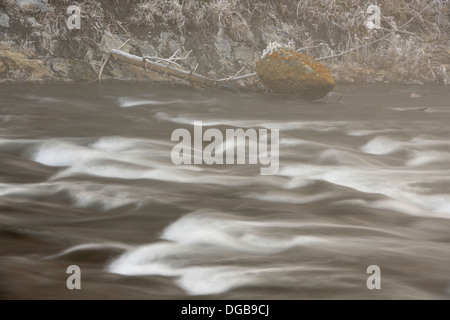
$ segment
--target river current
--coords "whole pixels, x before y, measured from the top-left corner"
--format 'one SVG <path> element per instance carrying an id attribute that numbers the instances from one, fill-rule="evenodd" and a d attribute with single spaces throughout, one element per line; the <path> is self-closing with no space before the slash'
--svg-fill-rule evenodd
<path id="1" fill-rule="evenodd" d="M 383 299 L 449 299 L 450 292 L 450 93 L 448 88 L 436 86 L 338 86 L 327 99 L 315 102 L 245 93 L 201 91 L 175 87 L 108 85 L 104 86 L 0 87 L 0 299 Z M 181 127 L 194 133 L 193 121 L 201 121 L 204 129 L 279 129 L 279 169 L 275 175 L 261 175 L 259 164 L 209 164 L 175 165 L 170 157 L 176 142 L 170 140 L 172 133 Z M 81 290 L 68 290 L 67 285 L 67 266 L 77 265 L 81 271 Z M 369 266 L 378 266 L 378 279 L 370 278 Z M 380 284 L 380 288 L 368 289 L 368 282 Z"/>

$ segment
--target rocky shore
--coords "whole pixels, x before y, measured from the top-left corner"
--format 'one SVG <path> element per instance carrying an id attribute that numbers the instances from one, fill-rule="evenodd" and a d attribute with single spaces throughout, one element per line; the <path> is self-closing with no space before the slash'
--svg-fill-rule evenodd
<path id="1" fill-rule="evenodd" d="M 450 75 L 450 10 L 448 1 L 439 1 L 427 10 L 403 32 L 390 32 L 381 30 L 369 31 L 364 27 L 366 2 L 362 1 L 357 6 L 351 1 L 338 1 L 326 14 L 327 1 L 315 2 L 308 2 L 302 7 L 298 1 L 267 1 L 255 2 L 244 0 L 240 2 L 220 0 L 208 1 L 183 1 L 93 0 L 79 1 L 53 0 L 0 0 L 0 84 L 90 83 L 96 81 L 108 50 L 120 48 L 124 51 L 136 55 L 168 58 L 178 51 L 182 67 L 215 79 L 232 76 L 239 71 L 243 74 L 255 72 L 257 62 L 269 42 L 292 43 L 295 48 L 308 48 L 299 51 L 317 58 L 339 53 L 390 33 L 386 39 L 372 46 L 362 48 L 344 56 L 321 61 L 330 69 L 337 83 L 423 83 L 448 84 Z M 103 72 L 103 81 L 126 81 L 178 83 L 182 81 L 111 59 Z M 411 18 L 409 11 L 414 9 L 410 4 L 402 11 L 406 16 L 397 15 L 394 9 L 385 9 L 381 0 L 381 8 L 387 11 L 382 23 L 389 30 L 394 22 L 399 25 Z M 77 5 L 81 10 L 80 29 L 70 29 L 66 23 L 71 14 L 67 9 L 70 5 Z M 237 85 L 247 86 L 249 80 L 240 80 Z M 418 10 L 423 7 L 425 2 L 417 1 Z"/>

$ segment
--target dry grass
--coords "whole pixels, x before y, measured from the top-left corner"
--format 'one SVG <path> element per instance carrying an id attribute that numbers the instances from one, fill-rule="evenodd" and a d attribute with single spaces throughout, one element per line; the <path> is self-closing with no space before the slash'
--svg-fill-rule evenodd
<path id="1" fill-rule="evenodd" d="M 244 16 L 246 12 L 243 9 L 239 0 L 216 0 L 211 2 L 203 8 L 206 8 L 204 16 L 218 29 L 218 33 L 226 32 L 236 39 L 243 41 L 251 39 L 251 33 L 248 22 Z M 239 11 L 244 11 L 242 15 Z M 201 22 L 197 25 L 200 26 Z"/>
<path id="2" fill-rule="evenodd" d="M 450 44 L 450 1 L 442 0 L 251 0 L 102 0 L 84 0 L 83 11 L 88 18 L 84 18 L 80 37 L 87 42 L 98 43 L 106 30 L 128 38 L 135 37 L 152 43 L 155 47 L 159 45 L 155 36 L 163 31 L 184 36 L 187 50 L 193 49 L 201 68 L 217 68 L 216 64 L 208 62 L 217 60 L 217 53 L 205 52 L 206 48 L 215 51 L 213 43 L 216 36 L 231 40 L 235 45 L 251 47 L 260 54 L 270 41 L 288 44 L 290 40 L 300 52 L 318 58 L 337 54 L 387 35 L 384 40 L 361 48 L 345 55 L 323 61 L 331 67 L 337 79 L 347 81 L 364 81 L 372 79 L 388 81 L 442 82 L 449 77 L 450 63 L 445 56 Z M 59 7 L 55 12 L 36 15 L 60 39 L 72 40 L 71 33 L 67 31 L 64 15 L 59 14 L 72 0 L 49 0 L 50 5 Z M 368 16 L 366 8 L 375 2 L 380 6 L 382 14 L 381 19 L 383 30 L 368 31 L 363 24 Z M 404 25 L 432 1 L 433 5 L 423 12 L 400 32 L 390 34 L 389 30 Z M 54 49 L 51 40 L 35 47 L 53 55 Z M 16 0 L 1 0 L 2 8 L 9 9 L 16 4 Z M 33 51 L 31 44 L 16 41 L 22 48 Z M 239 70 L 242 66 L 236 63 L 227 73 Z"/>
<path id="3" fill-rule="evenodd" d="M 296 27 L 289 35 L 302 45 L 309 40 L 322 40 L 336 48 L 344 46 L 349 41 L 349 37 L 367 35 L 367 31 L 364 26 L 364 22 L 367 17 L 366 8 L 374 1 L 368 0 L 269 0 L 262 1 L 253 0 L 140 0 L 135 9 L 135 14 L 132 19 L 133 23 L 155 27 L 170 26 L 180 30 L 194 27 L 205 29 L 212 27 L 217 31 L 223 30 L 236 41 L 243 37 L 250 37 L 252 29 L 256 30 L 267 25 L 274 25 L 278 26 L 283 23 L 288 23 Z M 412 23 L 408 27 L 408 31 L 437 38 L 447 37 L 450 30 L 450 3 L 445 0 L 434 0 L 435 4 L 427 10 Z M 431 0 L 400 0 L 396 1 L 386 0 L 379 0 L 378 4 L 382 9 L 382 25 L 389 30 L 403 24 L 429 4 Z"/>
<path id="4" fill-rule="evenodd" d="M 150 1 L 142 1 L 136 6 L 135 10 L 135 14 L 132 18 L 132 22 L 139 24 L 144 24 L 153 27 L 160 26 L 165 27 L 172 26 L 176 26 L 179 28 L 183 28 L 186 18 L 183 14 L 182 9 L 182 5 L 177 2 L 179 1 L 155 0 Z"/>
<path id="5" fill-rule="evenodd" d="M 374 2 L 370 0 L 232 0 L 141 0 L 136 8 L 133 23 L 149 26 L 153 28 L 168 27 L 177 32 L 192 30 L 200 31 L 205 30 L 214 32 L 219 35 L 226 35 L 236 42 L 252 42 L 255 34 L 269 30 L 283 30 L 283 38 L 270 40 L 287 42 L 293 40 L 297 48 L 310 48 L 302 51 L 317 58 L 345 51 L 383 36 L 406 23 L 430 4 L 431 0 L 380 0 L 376 2 L 381 8 L 381 24 L 384 29 L 370 32 L 365 28 L 364 23 L 368 16 L 365 9 Z M 404 81 L 410 78 L 418 82 L 424 82 L 437 80 L 444 67 L 439 62 L 430 60 L 429 53 L 436 45 L 449 41 L 450 27 L 450 2 L 445 0 L 434 0 L 433 5 L 429 7 L 400 32 L 393 33 L 382 41 L 355 51 L 345 56 L 327 61 L 342 79 L 350 81 L 369 78 L 381 70 L 389 70 L 389 74 L 383 77 L 384 81 Z M 259 43 L 258 46 L 261 51 L 268 43 Z M 350 77 L 352 72 L 361 76 Z"/>
<path id="6" fill-rule="evenodd" d="M 12 8 L 15 4 L 16 0 L 2 0 L 0 4 L 0 7 L 3 7 L 8 10 Z"/>
<path id="7" fill-rule="evenodd" d="M 178 1 L 172 0 L 144 0 L 139 2 L 135 9 L 135 13 L 131 21 L 136 24 L 149 26 L 154 28 L 171 27 L 183 31 L 185 27 L 189 28 L 206 29 L 212 28 L 219 34 L 226 33 L 236 40 L 248 40 L 251 33 L 247 20 L 248 15 L 242 14 L 242 10 L 248 13 L 248 9 L 243 6 L 243 0 L 211 0 L 207 1 L 191 0 L 182 0 Z"/>

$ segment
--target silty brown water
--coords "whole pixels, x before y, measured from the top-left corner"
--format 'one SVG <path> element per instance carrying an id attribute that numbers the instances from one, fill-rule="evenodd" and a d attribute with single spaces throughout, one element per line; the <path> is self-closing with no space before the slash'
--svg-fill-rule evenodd
<path id="1" fill-rule="evenodd" d="M 337 87 L 327 101 L 311 102 L 248 94 L 201 91 L 178 88 L 110 86 L 2 87 L 0 96 L 0 297 L 6 299 L 179 299 L 183 298 L 254 299 L 425 299 L 429 298 L 448 299 L 450 294 L 450 129 L 449 90 L 443 87 L 363 86 Z M 171 133 L 179 127 L 193 131 L 193 121 L 202 121 L 204 128 L 280 129 L 279 172 L 272 176 L 260 175 L 260 165 L 173 165 Z M 68 290 L 66 268 L 77 264 L 81 269 L 81 290 Z M 369 290 L 366 285 L 369 265 L 378 265 L 381 271 L 381 290 Z"/>

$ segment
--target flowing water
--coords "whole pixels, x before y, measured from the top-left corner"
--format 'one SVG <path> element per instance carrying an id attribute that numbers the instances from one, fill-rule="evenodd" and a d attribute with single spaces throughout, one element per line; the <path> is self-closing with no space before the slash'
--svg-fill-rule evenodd
<path id="1" fill-rule="evenodd" d="M 110 85 L 106 86 L 22 87 L 2 87 L 0 94 L 0 299 L 186 299 L 449 299 L 450 293 L 450 89 L 443 87 L 355 86 L 336 88 L 327 101 L 309 102 L 243 93 L 200 91 L 179 88 Z M 172 132 L 179 127 L 193 131 L 193 121 L 202 121 L 205 128 L 279 129 L 279 172 L 275 175 L 260 175 L 260 165 L 174 165 L 170 153 L 177 142 L 171 142 Z M 81 290 L 67 290 L 67 266 L 76 265 L 81 268 Z M 381 289 L 369 290 L 367 267 L 379 265 Z"/>

